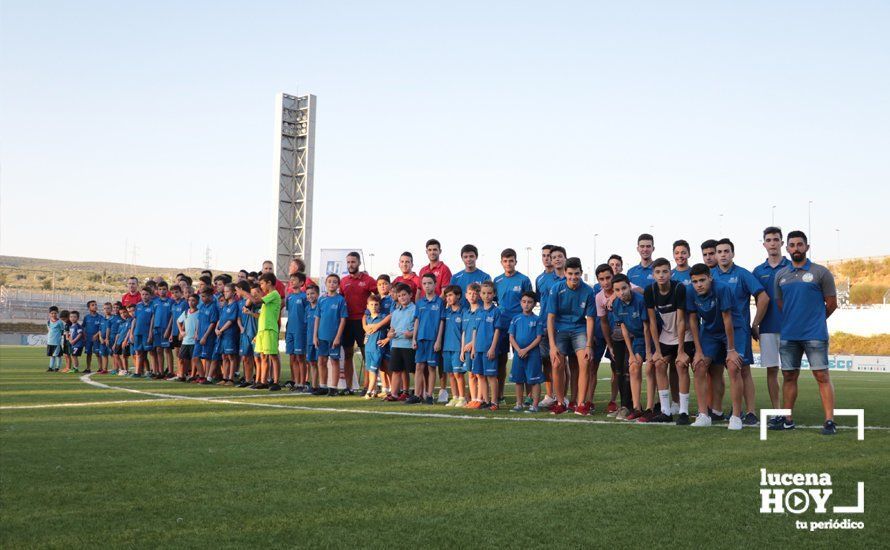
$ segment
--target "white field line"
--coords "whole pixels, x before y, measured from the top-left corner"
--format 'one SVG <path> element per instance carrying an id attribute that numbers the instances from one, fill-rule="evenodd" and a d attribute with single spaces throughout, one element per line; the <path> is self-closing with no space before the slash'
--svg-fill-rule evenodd
<path id="1" fill-rule="evenodd" d="M 167 400 L 171 399 L 267 408 L 296 410 L 311 412 L 320 412 L 343 413 L 386 416 L 432 418 L 482 421 L 529 422 L 538 422 L 566 424 L 627 425 L 631 423 L 613 421 L 584 419 L 566 416 L 560 418 L 554 417 L 502 416 L 463 415 L 457 414 L 388 411 L 306 406 L 237 401 L 246 397 L 254 397 L 253 394 L 240 397 L 227 398 L 223 397 L 198 397 L 167 394 L 106 385 L 91 379 L 91 375 L 82 375 L 79 380 L 95 387 L 152 396 Z M 878 426 L 866 426 L 865 430 L 890 430 L 890 427 Z M 653 423 L 633 424 L 643 426 L 674 426 L 669 423 L 661 424 Z M 821 429 L 822 426 L 806 426 L 798 425 L 797 428 L 810 429 Z M 839 429 L 856 429 L 856 427 L 838 426 Z M 287 394 L 275 395 L 281 397 Z M 722 427 L 720 424 L 712 427 Z"/>

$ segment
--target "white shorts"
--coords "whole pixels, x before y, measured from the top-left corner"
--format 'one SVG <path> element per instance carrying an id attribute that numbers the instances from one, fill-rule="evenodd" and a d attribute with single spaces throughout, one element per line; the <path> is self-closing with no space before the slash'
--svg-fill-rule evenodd
<path id="1" fill-rule="evenodd" d="M 781 364 L 779 352 L 780 348 L 780 333 L 760 333 L 761 367 L 780 367 Z"/>

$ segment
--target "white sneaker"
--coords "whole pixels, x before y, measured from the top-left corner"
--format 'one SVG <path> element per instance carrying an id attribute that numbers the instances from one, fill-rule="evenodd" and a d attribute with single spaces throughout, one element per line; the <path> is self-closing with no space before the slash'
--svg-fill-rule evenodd
<path id="1" fill-rule="evenodd" d="M 449 394 L 447 390 L 443 389 L 441 389 L 438 395 L 438 399 L 437 400 L 439 404 L 444 404 L 448 403 L 449 399 Z"/>
<path id="2" fill-rule="evenodd" d="M 456 408 L 463 408 L 467 406 L 467 402 L 465 398 L 458 398 L 458 399 L 454 406 Z"/>
<path id="3" fill-rule="evenodd" d="M 547 408 L 551 406 L 556 403 L 556 399 L 555 398 L 548 395 L 539 402 L 539 408 Z"/>
<path id="4" fill-rule="evenodd" d="M 695 421 L 690 426 L 697 427 L 710 427 L 712 423 L 710 416 L 706 413 L 699 413 Z"/>
<path id="5" fill-rule="evenodd" d="M 671 415 L 678 415 L 680 412 L 680 407 L 679 403 L 673 402 L 671 404 Z"/>
<path id="6" fill-rule="evenodd" d="M 454 407 L 456 404 L 458 400 L 455 398 L 454 398 L 450 400 L 444 405 L 447 407 Z"/>
<path id="7" fill-rule="evenodd" d="M 728 430 L 742 430 L 743 424 L 741 418 L 737 416 L 731 416 L 728 423 Z"/>

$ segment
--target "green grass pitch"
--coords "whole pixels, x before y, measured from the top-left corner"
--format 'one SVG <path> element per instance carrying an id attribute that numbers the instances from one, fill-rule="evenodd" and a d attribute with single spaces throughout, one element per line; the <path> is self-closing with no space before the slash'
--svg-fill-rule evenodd
<path id="1" fill-rule="evenodd" d="M 707 429 L 671 426 L 631 425 L 607 419 L 602 411 L 609 383 L 601 380 L 596 391 L 600 410 L 591 417 L 536 415 L 462 410 L 365 401 L 355 397 L 325 398 L 97 376 L 92 379 L 109 387 L 90 386 L 74 374 L 46 373 L 42 349 L 2 346 L 0 360 L 0 548 L 161 547 L 583 547 L 737 547 L 826 546 L 852 548 L 885 548 L 890 535 L 890 409 L 890 375 L 834 372 L 838 408 L 865 408 L 865 441 L 857 441 L 854 429 L 841 429 L 836 437 L 822 437 L 816 428 L 769 434 L 768 441 L 760 441 L 758 428 L 729 433 L 724 425 Z M 769 515 L 760 514 L 760 470 L 763 466 L 771 472 L 827 472 L 832 475 L 835 505 L 854 505 L 856 481 L 865 481 L 865 514 L 841 516 L 814 513 Z M 803 372 L 796 423 L 815 427 L 821 423 L 821 409 L 812 376 Z M 812 521 L 848 517 L 866 524 L 861 531 L 828 530 L 811 532 L 796 529 L 795 520 Z M 758 406 L 768 406 L 764 371 L 756 371 Z M 838 418 L 839 426 L 853 427 L 854 418 Z M 598 378 L 609 376 L 606 364 Z"/>

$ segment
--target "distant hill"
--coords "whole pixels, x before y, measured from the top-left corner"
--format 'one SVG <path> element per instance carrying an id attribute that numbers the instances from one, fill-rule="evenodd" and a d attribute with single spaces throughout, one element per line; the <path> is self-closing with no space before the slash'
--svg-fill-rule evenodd
<path id="1" fill-rule="evenodd" d="M 154 267 L 111 262 L 80 262 L 9 256 L 0 256 L 0 284 L 9 288 L 40 290 L 75 291 L 117 291 L 124 287 L 128 277 L 135 276 L 142 280 L 160 275 L 169 281 L 178 273 L 182 272 L 194 277 L 203 269 L 197 267 L 185 269 L 177 268 Z M 221 273 L 234 273 L 230 271 L 214 270 L 214 274 Z"/>
<path id="2" fill-rule="evenodd" d="M 829 262 L 828 267 L 835 276 L 837 285 L 841 287 L 849 281 L 850 287 L 850 302 L 854 304 L 879 304 L 883 302 L 883 297 L 890 289 L 890 256 L 874 258 L 851 259 Z"/>

